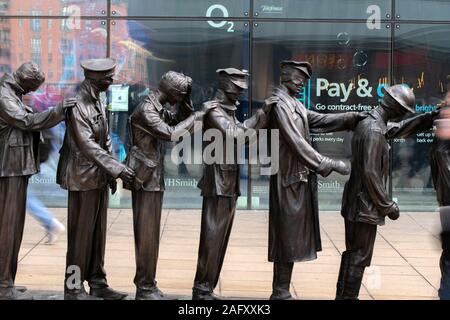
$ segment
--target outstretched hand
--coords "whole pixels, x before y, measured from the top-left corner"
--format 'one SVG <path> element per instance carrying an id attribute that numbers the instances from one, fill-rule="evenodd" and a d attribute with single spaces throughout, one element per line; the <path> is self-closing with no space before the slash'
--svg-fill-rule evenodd
<path id="1" fill-rule="evenodd" d="M 349 166 L 344 162 L 340 160 L 333 160 L 332 165 L 332 170 L 342 175 L 349 175 L 350 173 L 350 166 Z"/>
<path id="2" fill-rule="evenodd" d="M 108 183 L 111 190 L 111 194 L 114 195 L 116 193 L 117 189 L 117 181 L 113 178 L 111 178 Z"/>
<path id="3" fill-rule="evenodd" d="M 208 101 L 204 103 L 203 104 L 200 111 L 204 112 L 206 114 L 212 110 L 213 109 L 217 107 L 218 107 L 219 103 L 216 101 Z"/>
<path id="4" fill-rule="evenodd" d="M 273 106 L 277 104 L 279 100 L 279 98 L 275 96 L 272 96 L 265 100 L 265 103 L 262 109 L 264 112 L 264 113 L 268 114 L 271 110 L 273 107 Z"/>
<path id="5" fill-rule="evenodd" d="M 368 111 L 361 111 L 363 112 L 359 112 L 357 117 L 358 122 L 363 120 L 369 116 L 370 112 Z"/>
<path id="6" fill-rule="evenodd" d="M 72 108 L 77 104 L 77 99 L 72 97 L 73 98 L 67 98 L 63 100 L 62 104 L 62 108 L 65 110 Z"/>
<path id="7" fill-rule="evenodd" d="M 121 180 L 122 180 L 126 183 L 130 185 L 133 184 L 135 175 L 135 173 L 131 168 L 127 167 L 125 167 L 125 169 L 121 172 L 119 176 Z"/>
<path id="8" fill-rule="evenodd" d="M 394 202 L 392 206 L 389 209 L 389 211 L 387 215 L 391 220 L 396 220 L 398 219 L 400 215 L 400 211 L 398 206 L 397 203 Z"/>

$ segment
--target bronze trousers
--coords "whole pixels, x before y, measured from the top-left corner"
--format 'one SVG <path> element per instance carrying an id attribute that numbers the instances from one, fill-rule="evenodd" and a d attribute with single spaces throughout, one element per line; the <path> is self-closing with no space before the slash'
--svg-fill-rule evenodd
<path id="1" fill-rule="evenodd" d="M 347 255 L 349 260 L 348 262 L 350 265 L 354 265 L 362 267 L 366 267 L 370 266 L 373 254 L 375 241 L 376 239 L 377 225 L 358 222 L 355 222 L 345 219 L 345 234 L 346 250 L 343 254 Z"/>
<path id="2" fill-rule="evenodd" d="M 236 209 L 237 197 L 211 196 L 203 197 L 201 225 L 200 242 L 199 246 L 197 268 L 194 283 L 194 290 L 204 293 L 212 293 L 218 282 L 226 251 Z"/>
<path id="3" fill-rule="evenodd" d="M 14 286 L 18 262 L 18 256 L 22 240 L 25 220 L 26 204 L 28 180 L 28 175 L 21 177 L 10 177 L 0 178 L 0 288 L 6 288 Z"/>
<path id="4" fill-rule="evenodd" d="M 90 288 L 103 288 L 107 286 L 106 274 L 104 268 L 104 262 L 107 224 L 108 188 L 86 191 L 69 191 L 68 202 L 68 244 L 66 260 L 66 271 L 65 292 L 72 290 L 78 291 L 79 289 L 73 287 L 73 278 L 69 278 L 73 273 L 74 267 L 79 269 L 80 273 L 79 276 L 81 283 L 88 281 Z"/>
<path id="5" fill-rule="evenodd" d="M 137 288 L 142 291 L 153 291 L 156 287 L 156 272 L 159 248 L 160 232 L 160 226 L 163 197 L 163 192 L 133 191 L 132 196 L 133 218 L 135 246 L 136 272 L 134 282 Z"/>

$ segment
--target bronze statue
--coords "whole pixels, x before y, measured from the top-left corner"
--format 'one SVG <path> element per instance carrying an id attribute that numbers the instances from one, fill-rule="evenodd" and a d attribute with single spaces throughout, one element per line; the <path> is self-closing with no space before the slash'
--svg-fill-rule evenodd
<path id="1" fill-rule="evenodd" d="M 249 129 L 258 129 L 266 126 L 266 116 L 264 110 L 259 110 L 254 116 L 242 123 L 237 120 L 235 113 L 239 105 L 238 99 L 242 92 L 247 89 L 247 73 L 234 68 L 218 69 L 219 88 L 216 93 L 214 100 L 207 103 L 212 107 L 204 120 L 204 130 L 215 129 L 222 133 L 223 141 L 222 163 L 205 164 L 202 177 L 198 184 L 203 197 L 200 240 L 198 254 L 197 268 L 194 282 L 192 298 L 196 300 L 212 300 L 221 299 L 212 292 L 217 284 L 225 255 L 235 212 L 237 199 L 240 194 L 240 179 L 239 166 L 235 158 L 229 163 L 225 163 L 227 138 L 235 144 L 238 136 L 243 134 Z"/>
<path id="2" fill-rule="evenodd" d="M 346 184 L 344 190 L 341 213 L 345 220 L 345 228 L 346 250 L 342 255 L 337 285 L 336 299 L 357 299 L 358 297 L 365 268 L 370 265 L 373 253 L 377 229 L 377 225 L 384 225 L 386 216 L 393 220 L 399 219 L 399 207 L 388 195 L 385 187 L 388 175 L 389 165 L 389 149 L 388 140 L 397 137 L 405 137 L 413 133 L 431 128 L 434 118 L 439 114 L 436 112 L 428 113 L 397 123 L 387 123 L 401 118 L 408 113 L 414 113 L 415 103 L 415 98 L 412 90 L 403 85 L 396 85 L 384 90 L 381 106 L 371 111 L 368 117 L 359 123 L 355 130 L 352 142 L 352 168 L 350 178 Z"/>
<path id="3" fill-rule="evenodd" d="M 164 164 L 165 142 L 185 131 L 193 131 L 195 121 L 202 121 L 205 110 L 194 112 L 190 96 L 192 85 L 192 79 L 185 75 L 169 70 L 162 78 L 156 91 L 151 91 L 147 97 L 135 110 L 130 118 L 130 134 L 131 148 L 127 157 L 126 162 L 135 170 L 136 174 L 134 183 L 125 187 L 132 190 L 132 200 L 135 244 L 136 266 L 136 274 L 134 280 L 137 289 L 136 294 L 136 300 L 164 300 L 164 295 L 159 289 L 155 280 L 159 247 L 160 229 L 160 224 L 164 190 Z M 166 103 L 179 106 L 177 112 L 173 113 L 165 107 Z"/>
<path id="4" fill-rule="evenodd" d="M 14 285 L 17 268 L 19 252 L 22 240 L 25 218 L 27 191 L 29 177 L 39 172 L 39 155 L 40 131 L 54 126 L 64 119 L 64 111 L 74 106 L 74 99 L 67 99 L 57 107 L 38 113 L 22 102 L 22 96 L 37 90 L 45 82 L 45 75 L 36 64 L 29 62 L 21 65 L 13 74 L 7 73 L 0 79 L 0 190 L 0 300 L 10 300 L 33 299 L 29 293 L 21 291 L 25 288 L 19 289 Z"/>
<path id="5" fill-rule="evenodd" d="M 270 183 L 269 206 L 269 261 L 274 262 L 273 291 L 270 299 L 292 299 L 289 289 L 294 262 L 313 260 L 317 258 L 316 252 L 321 250 L 317 195 L 317 173 L 325 177 L 334 171 L 344 175 L 349 173 L 350 169 L 344 162 L 331 159 L 320 154 L 311 146 L 310 131 L 318 133 L 331 132 L 341 130 L 351 130 L 367 115 L 354 112 L 342 114 L 320 114 L 306 109 L 296 96 L 310 77 L 312 72 L 311 66 L 308 62 L 286 61 L 281 61 L 281 85 L 274 90 L 272 97 L 266 100 L 266 104 L 273 105 L 269 119 L 269 127 L 280 131 L 279 151 L 280 157 L 279 170 L 277 174 L 271 176 Z"/>
<path id="6" fill-rule="evenodd" d="M 109 185 L 114 195 L 116 188 L 116 180 L 119 176 L 124 182 L 132 183 L 134 176 L 133 170 L 113 159 L 106 110 L 100 99 L 100 93 L 106 91 L 113 82 L 115 63 L 113 59 L 93 59 L 81 62 L 85 77 L 76 96 L 76 106 L 66 114 L 66 131 L 58 165 L 57 182 L 63 188 L 68 190 L 68 244 L 66 262 L 66 277 L 64 285 L 64 298 L 68 300 L 117 300 L 125 298 L 127 294 L 115 291 L 108 286 L 104 266 L 108 199 Z M 84 281 L 88 281 L 90 288 L 90 295 L 85 292 Z"/>

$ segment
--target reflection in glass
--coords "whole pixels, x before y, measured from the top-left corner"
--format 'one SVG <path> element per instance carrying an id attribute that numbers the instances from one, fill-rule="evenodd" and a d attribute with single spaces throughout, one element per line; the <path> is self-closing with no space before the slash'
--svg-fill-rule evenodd
<path id="1" fill-rule="evenodd" d="M 101 16 L 106 15 L 107 4 L 107 0 L 90 0 L 88 1 L 82 0 L 8 0 L 2 0 L 0 3 L 0 15 L 40 16 L 71 16 L 75 17 L 82 16 Z"/>
<path id="2" fill-rule="evenodd" d="M 122 111 L 124 104 L 116 102 L 111 109 L 116 111 L 111 113 L 112 129 L 122 144 L 126 145 L 128 137 L 127 130 L 127 118 L 148 93 L 149 89 L 156 89 L 161 76 L 167 71 L 172 70 L 185 73 L 194 79 L 192 98 L 195 107 L 199 108 L 203 102 L 212 99 L 216 88 L 216 69 L 227 67 L 233 67 L 241 69 L 248 69 L 248 27 L 244 26 L 244 22 L 234 22 L 232 31 L 227 27 L 216 28 L 212 26 L 206 21 L 160 21 L 122 20 L 113 25 L 111 31 L 112 39 L 111 54 L 118 61 L 117 76 L 117 83 L 121 85 L 117 89 L 116 96 L 122 94 L 127 100 L 128 111 Z M 197 183 L 202 173 L 202 164 L 183 163 L 177 166 L 170 160 L 171 148 L 167 147 L 165 166 L 166 188 L 165 201 L 170 208 L 201 208 L 201 199 Z M 237 114 L 240 120 L 246 119 L 248 112 L 248 99 L 245 95 L 241 101 L 241 106 Z M 246 177 L 247 169 L 242 167 L 242 191 L 241 204 L 246 204 Z M 130 198 L 128 193 L 123 192 L 123 196 L 120 201 L 121 206 L 130 206 Z M 193 139 L 200 139 L 200 144 L 193 143 L 193 152 L 201 154 L 201 137 L 198 133 Z"/>
<path id="3" fill-rule="evenodd" d="M 112 0 L 111 14 L 119 16 L 155 16 L 176 17 L 180 16 L 191 17 L 211 17 L 215 18 L 228 17 L 241 17 L 248 16 L 249 10 L 249 4 L 250 0 L 219 0 L 183 0 L 181 3 L 180 0 L 154 0 L 150 1 L 134 0 Z"/>
<path id="4" fill-rule="evenodd" d="M 450 46 L 447 41 L 450 36 L 450 25 L 424 25 L 402 24 L 400 28 L 396 30 L 396 41 L 394 45 L 394 78 L 396 83 L 404 83 L 413 88 L 416 98 L 416 112 L 420 113 L 434 110 L 437 104 L 443 101 L 446 90 L 447 77 L 450 73 Z M 398 199 L 399 205 L 410 210 L 434 210 L 437 204 L 432 184 L 429 163 L 429 155 L 434 135 L 433 131 L 427 131 L 416 135 L 409 139 L 398 139 L 393 146 L 394 159 L 392 176 L 393 196 Z"/>
<path id="5" fill-rule="evenodd" d="M 260 18 L 286 18 L 309 19 L 367 19 L 373 15 L 385 20 L 387 14 L 391 13 L 391 0 L 300 0 L 254 0 L 254 16 Z"/>
<path id="6" fill-rule="evenodd" d="M 285 22 L 262 22 L 254 29 L 253 84 L 253 107 L 260 107 L 273 88 L 279 81 L 279 61 L 284 60 L 305 60 L 311 63 L 313 68 L 312 78 L 299 98 L 308 109 L 328 113 L 369 110 L 379 104 L 379 86 L 388 82 L 390 58 L 390 31 L 386 29 L 369 30 L 364 23 L 359 23 Z M 337 159 L 348 160 L 351 154 L 351 133 L 342 132 L 326 134 L 312 135 L 312 141 L 316 149 L 323 154 Z M 340 209 L 343 186 L 348 177 L 333 174 L 327 178 L 319 180 L 319 202 L 322 210 L 336 210 Z M 255 209 L 268 207 L 268 177 L 260 176 L 257 167 L 252 172 L 252 197 L 258 201 L 260 205 L 252 204 Z"/>
<path id="7" fill-rule="evenodd" d="M 106 31 L 100 21 L 92 21 L 82 20 L 78 29 L 68 28 L 66 24 L 62 24 L 62 20 L 36 19 L 0 19 L 0 38 L 4 41 L 0 41 L 0 75 L 6 72 L 11 72 L 17 69 L 23 62 L 32 61 L 40 65 L 46 76 L 46 81 L 37 92 L 24 97 L 25 103 L 41 111 L 60 103 L 64 97 L 71 96 L 75 93 L 76 86 L 83 78 L 83 73 L 78 63 L 83 59 L 106 57 Z M 66 192 L 55 183 L 56 170 L 59 148 L 62 143 L 64 131 L 64 123 L 54 128 L 43 132 L 44 137 L 51 137 L 53 142 L 51 155 L 49 160 L 41 165 L 41 173 L 32 177 L 30 183 L 33 193 L 48 205 L 55 206 L 66 206 Z"/>
<path id="8" fill-rule="evenodd" d="M 396 0 L 395 7 L 396 5 L 396 15 L 402 20 L 435 20 L 448 21 L 450 14 L 450 2 L 445 0 Z"/>

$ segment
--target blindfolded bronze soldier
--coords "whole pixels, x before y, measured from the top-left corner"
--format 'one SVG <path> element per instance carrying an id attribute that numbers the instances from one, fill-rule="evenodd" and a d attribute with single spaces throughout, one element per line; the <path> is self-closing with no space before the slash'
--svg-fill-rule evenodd
<path id="1" fill-rule="evenodd" d="M 338 277 L 336 299 L 357 299 L 358 297 L 365 268 L 370 265 L 373 254 L 377 225 L 384 225 L 386 216 L 393 220 L 399 219 L 399 206 L 389 197 L 386 188 L 389 166 L 389 139 L 408 136 L 414 133 L 429 129 L 439 112 L 434 112 L 423 114 L 398 123 L 388 123 L 388 121 L 397 121 L 408 113 L 415 113 L 415 97 L 412 90 L 403 85 L 396 85 L 384 90 L 384 97 L 380 106 L 370 112 L 368 117 L 360 122 L 354 132 L 352 143 L 352 168 L 350 178 L 346 184 L 344 190 L 341 213 L 345 220 L 345 235 L 346 249 L 342 254 L 340 270 Z"/>
<path id="2" fill-rule="evenodd" d="M 22 65 L 13 74 L 7 73 L 0 80 L 0 299 L 32 299 L 31 295 L 26 292 L 18 291 L 14 284 L 17 269 L 18 255 L 22 240 L 25 217 L 28 179 L 33 175 L 39 172 L 39 155 L 40 131 L 54 126 L 64 119 L 64 110 L 74 106 L 74 101 L 69 98 L 57 107 L 39 113 L 23 103 L 22 96 L 37 90 L 45 82 L 45 75 L 36 64 L 30 62 Z"/>
<path id="3" fill-rule="evenodd" d="M 126 161 L 135 171 L 136 175 L 134 183 L 126 188 L 132 189 L 132 199 L 136 262 L 136 274 L 134 280 L 137 289 L 136 294 L 136 300 L 160 300 L 165 298 L 163 294 L 159 289 L 155 280 L 158 256 L 160 231 L 160 224 L 164 190 L 164 165 L 165 143 L 175 137 L 186 131 L 193 132 L 195 121 L 203 121 L 204 110 L 193 112 L 190 94 L 192 87 L 192 79 L 186 75 L 169 70 L 162 78 L 156 91 L 151 91 L 147 97 L 135 110 L 130 118 L 130 134 L 131 148 Z M 177 112 L 173 114 L 165 105 L 168 104 L 178 107 Z"/>
<path id="4" fill-rule="evenodd" d="M 57 182 L 63 188 L 68 190 L 68 245 L 66 263 L 66 277 L 64 287 L 64 298 L 70 300 L 93 300 L 97 299 L 116 300 L 122 299 L 127 295 L 114 290 L 108 286 L 104 265 L 109 185 L 114 194 L 116 190 L 116 179 L 120 177 L 125 182 L 132 183 L 134 176 L 134 171 L 117 161 L 112 155 L 111 140 L 108 130 L 108 124 L 106 110 L 100 98 L 100 93 L 106 91 L 112 83 L 115 70 L 115 62 L 111 59 L 93 59 L 81 62 L 85 77 L 76 96 L 76 106 L 67 115 L 66 123 L 67 127 L 58 165 Z M 90 292 L 89 296 L 84 287 L 84 281 L 88 281 Z"/>
<path id="5" fill-rule="evenodd" d="M 237 138 L 242 135 L 249 129 L 258 129 L 266 126 L 266 120 L 265 111 L 259 110 L 254 116 L 242 123 L 237 120 L 235 113 L 239 105 L 238 100 L 242 92 L 248 88 L 247 79 L 248 73 L 234 68 L 218 69 L 219 88 L 213 101 L 206 102 L 212 107 L 204 120 L 204 130 L 214 129 L 219 131 L 222 135 L 222 141 L 223 150 L 216 150 L 217 153 L 221 152 L 223 157 L 217 162 L 204 165 L 203 176 L 198 185 L 203 196 L 201 228 L 197 267 L 192 296 L 194 300 L 210 300 L 221 299 L 212 292 L 217 285 L 225 255 L 236 208 L 236 201 L 240 194 L 240 173 L 236 158 Z M 233 142 L 234 156 L 227 155 L 227 141 Z"/>

